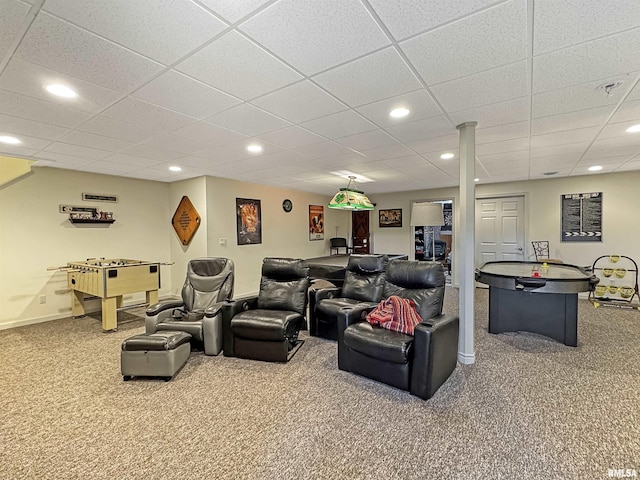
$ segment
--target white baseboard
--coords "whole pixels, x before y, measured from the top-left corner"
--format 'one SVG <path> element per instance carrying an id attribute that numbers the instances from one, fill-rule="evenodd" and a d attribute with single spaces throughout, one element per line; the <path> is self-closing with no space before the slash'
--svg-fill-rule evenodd
<path id="1" fill-rule="evenodd" d="M 458 361 L 462 364 L 468 365 L 473 364 L 475 363 L 476 359 L 475 353 L 469 354 L 465 354 L 459 351 L 458 354 Z"/>

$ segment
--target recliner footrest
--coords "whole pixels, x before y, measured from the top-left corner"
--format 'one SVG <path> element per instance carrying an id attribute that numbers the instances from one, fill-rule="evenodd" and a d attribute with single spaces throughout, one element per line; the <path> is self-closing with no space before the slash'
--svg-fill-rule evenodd
<path id="1" fill-rule="evenodd" d="M 150 334 L 139 334 L 125 340 L 122 345 L 121 358 L 121 372 L 125 381 L 129 380 L 134 376 L 141 376 L 162 377 L 168 382 L 185 364 L 190 354 L 190 341 L 192 336 L 186 332 L 172 331 L 163 331 Z"/>

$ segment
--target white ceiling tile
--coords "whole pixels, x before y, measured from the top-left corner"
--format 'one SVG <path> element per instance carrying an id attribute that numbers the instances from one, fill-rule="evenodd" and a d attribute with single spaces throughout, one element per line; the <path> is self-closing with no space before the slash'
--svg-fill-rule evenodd
<path id="1" fill-rule="evenodd" d="M 198 168 L 207 169 L 214 168 L 218 165 L 227 163 L 223 161 L 217 161 L 213 159 L 201 157 L 193 155 L 189 155 L 179 159 L 179 164 L 182 166 L 188 166 L 194 168 Z"/>
<path id="2" fill-rule="evenodd" d="M 326 141 L 326 139 L 302 128 L 298 126 L 292 126 L 282 129 L 263 134 L 257 137 L 258 140 L 262 140 L 285 148 L 294 148 L 300 146 Z"/>
<path id="3" fill-rule="evenodd" d="M 154 0 L 137 0 L 133 2 L 126 0 L 83 0 L 82 7 L 65 0 L 46 0 L 43 9 L 63 19 L 164 64 L 172 63 L 224 30 L 226 25 L 189 0 L 158 1 Z"/>
<path id="4" fill-rule="evenodd" d="M 242 104 L 225 111 L 207 118 L 206 122 L 224 127 L 251 136 L 258 135 L 291 125 L 287 121 L 270 114 L 250 104 Z"/>
<path id="5" fill-rule="evenodd" d="M 571 130 L 581 128 L 603 125 L 613 110 L 613 106 L 605 106 L 592 109 L 574 112 L 533 119 L 531 130 L 532 135 L 541 135 L 563 130 Z"/>
<path id="6" fill-rule="evenodd" d="M 531 148 L 531 158 L 555 156 L 564 155 L 581 154 L 585 152 L 589 146 L 589 142 L 582 142 L 580 143 L 558 145 L 547 147 Z"/>
<path id="7" fill-rule="evenodd" d="M 85 132 L 78 131 L 76 130 L 71 132 L 63 137 L 60 141 L 67 143 L 114 152 L 131 146 L 131 142 L 128 142 L 112 138 Z"/>
<path id="8" fill-rule="evenodd" d="M 622 88 L 611 91 L 609 95 L 597 87 L 603 83 L 597 80 L 596 82 L 591 82 L 533 95 L 532 100 L 532 117 L 537 118 L 571 112 L 591 109 L 608 105 L 612 106 L 618 103 L 624 93 Z"/>
<path id="9" fill-rule="evenodd" d="M 526 2 L 514 0 L 468 17 L 401 43 L 400 46 L 427 84 L 433 85 L 463 77 L 519 61 L 527 57 L 527 37 Z"/>
<path id="10" fill-rule="evenodd" d="M 359 151 L 370 150 L 375 148 L 386 147 L 397 145 L 396 140 L 385 132 L 377 130 L 375 131 L 362 133 L 338 138 L 336 141 L 342 145 Z"/>
<path id="11" fill-rule="evenodd" d="M 78 130 L 106 136 L 134 143 L 138 143 L 150 137 L 154 134 L 155 128 L 148 125 L 139 123 L 135 124 L 112 119 L 102 115 L 100 115 L 84 123 L 78 127 Z"/>
<path id="12" fill-rule="evenodd" d="M 162 163 L 162 161 L 124 154 L 120 153 L 115 154 L 105 158 L 104 161 L 110 161 L 108 162 L 127 164 L 139 168 L 145 168 Z"/>
<path id="13" fill-rule="evenodd" d="M 421 120 L 414 122 L 399 125 L 386 128 L 386 131 L 400 141 L 405 143 L 417 141 L 421 139 L 437 137 L 442 136 L 455 131 L 455 127 L 451 125 L 444 115 Z"/>
<path id="14" fill-rule="evenodd" d="M 528 150 L 529 148 L 529 140 L 528 136 L 523 138 L 519 138 L 508 140 L 477 145 L 476 150 L 477 155 L 488 155 L 509 152 Z"/>
<path id="15" fill-rule="evenodd" d="M 155 134 L 171 131 L 186 125 L 192 122 L 193 118 L 172 111 L 131 97 L 127 97 L 106 110 L 101 114 L 106 117 L 123 122 L 144 125 L 152 129 Z"/>
<path id="16" fill-rule="evenodd" d="M 378 49 L 390 43 L 386 36 L 360 2 L 356 0 L 324 0 L 320 3 L 316 0 L 280 0 L 239 27 L 280 57 L 301 71 L 306 75 L 310 75 Z"/>
<path id="17" fill-rule="evenodd" d="M 165 134 L 148 139 L 142 144 L 186 154 L 189 154 L 210 148 L 210 145 L 180 136 L 172 134 Z"/>
<path id="18" fill-rule="evenodd" d="M 638 46 L 640 42 L 640 29 L 637 29 L 570 48 L 539 56 L 534 58 L 534 74 L 533 92 L 537 93 L 601 79 L 603 83 L 626 74 L 640 70 L 640 55 L 638 55 Z"/>
<path id="19" fill-rule="evenodd" d="M 422 85 L 401 58 L 394 48 L 388 48 L 353 61 L 313 77 L 313 80 L 350 106 L 354 107 L 373 102 L 419 89 Z"/>
<path id="20" fill-rule="evenodd" d="M 564 0 L 560 2 L 556 0 L 536 0 L 534 12 L 534 55 L 608 35 L 613 32 L 618 32 L 640 26 L 640 3 L 635 0 L 619 0 L 610 5 L 597 0 Z"/>
<path id="21" fill-rule="evenodd" d="M 599 127 L 591 127 L 573 130 L 569 130 L 534 136 L 531 137 L 531 148 L 540 148 L 558 145 L 569 144 L 583 142 L 590 142 L 595 138 L 599 131 Z"/>
<path id="22" fill-rule="evenodd" d="M 40 138 L 52 140 L 58 139 L 70 130 L 69 129 L 50 124 L 40 122 L 32 120 L 6 115 L 0 114 L 0 131 L 20 135 L 36 136 Z"/>
<path id="23" fill-rule="evenodd" d="M 201 121 L 195 122 L 172 132 L 173 134 L 198 141 L 213 146 L 218 146 L 234 142 L 248 137 L 247 135 Z"/>
<path id="24" fill-rule="evenodd" d="M 71 108 L 87 112 L 96 113 L 122 97 L 121 93 L 71 77 L 46 68 L 23 61 L 14 57 L 0 76 L 0 88 Z M 51 84 L 62 84 L 74 89 L 78 93 L 78 98 L 68 99 L 53 96 L 46 91 L 45 87 Z"/>
<path id="25" fill-rule="evenodd" d="M 393 145 L 364 151 L 362 153 L 368 157 L 374 160 L 386 160 L 401 157 L 405 157 L 416 154 L 415 152 L 404 145 L 400 144 Z"/>
<path id="26" fill-rule="evenodd" d="M 72 127 L 88 119 L 90 115 L 87 113 L 61 105 L 43 101 L 35 98 L 3 90 L 0 90 L 0 105 L 4 114 L 25 119 L 57 125 L 61 127 Z"/>
<path id="27" fill-rule="evenodd" d="M 60 142 L 55 142 L 46 147 L 44 151 L 87 158 L 88 159 L 98 160 L 109 156 L 112 152 L 86 147 Z"/>
<path id="28" fill-rule="evenodd" d="M 0 15 L 0 59 L 5 57 L 5 56 L 12 44 L 16 35 L 18 34 L 25 20 L 30 9 L 29 5 L 16 1 L 6 1 L 2 3 L 2 15 Z"/>
<path id="29" fill-rule="evenodd" d="M 12 145 L 0 144 L 0 158 L 5 155 L 9 156 L 28 157 L 32 156 L 38 152 L 39 149 L 27 148 L 23 145 L 19 146 Z"/>
<path id="30" fill-rule="evenodd" d="M 46 67 L 91 83 L 122 92 L 128 92 L 161 70 L 161 65 L 45 13 L 40 11 L 18 48 L 15 55 L 20 59 Z"/>
<path id="31" fill-rule="evenodd" d="M 636 134 L 635 135 L 631 135 L 607 138 L 603 139 L 597 139 L 591 146 L 589 151 L 605 150 L 612 155 L 622 155 L 637 150 L 640 145 L 640 135 Z"/>
<path id="32" fill-rule="evenodd" d="M 185 73 L 207 84 L 244 100 L 248 100 L 277 89 L 301 79 L 300 75 L 264 50 L 238 33 L 233 31 L 222 37 L 177 65 L 175 69 Z"/>
<path id="33" fill-rule="evenodd" d="M 303 81 L 279 90 L 254 100 L 251 103 L 283 118 L 295 123 L 299 123 L 321 117 L 344 110 L 348 108 L 341 103 L 330 96 L 315 85 L 308 81 Z"/>
<path id="34" fill-rule="evenodd" d="M 105 174 L 110 175 L 119 175 L 131 172 L 139 169 L 138 167 L 131 165 L 119 163 L 114 163 L 106 161 L 99 161 L 84 166 L 83 171 Z"/>
<path id="35" fill-rule="evenodd" d="M 457 150 L 459 146 L 459 136 L 457 132 L 452 134 L 413 142 L 408 142 L 407 146 L 419 153 L 427 153 L 443 151 L 450 151 Z"/>
<path id="36" fill-rule="evenodd" d="M 640 124 L 640 100 L 636 100 L 632 101 L 627 100 L 618 108 L 613 116 L 610 121 L 613 123 L 616 123 L 628 121 L 638 121 Z"/>
<path id="37" fill-rule="evenodd" d="M 77 168 L 91 163 L 95 161 L 95 159 L 79 156 L 70 155 L 59 153 L 45 151 L 41 151 L 34 155 L 34 158 L 37 158 L 55 162 L 54 164 L 56 167 L 61 166 L 61 168 Z"/>
<path id="38" fill-rule="evenodd" d="M 218 14 L 230 22 L 234 23 L 243 18 L 263 5 L 270 2 L 266 0 L 244 0 L 240 1 L 218 0 L 199 0 L 202 4 L 213 10 Z"/>
<path id="39" fill-rule="evenodd" d="M 331 141 L 327 141 L 303 146 L 293 149 L 308 156 L 313 159 L 318 159 L 320 158 L 352 153 L 350 149 Z"/>
<path id="40" fill-rule="evenodd" d="M 422 0 L 404 0 L 400 3 L 396 0 L 369 0 L 369 2 L 396 39 L 401 39 L 414 34 L 422 32 L 459 19 L 481 9 L 500 2 L 493 0 L 472 0 L 449 2 L 426 2 Z"/>
<path id="41" fill-rule="evenodd" d="M 616 171 L 631 171 L 640 170 L 640 160 L 636 160 L 638 161 L 631 161 L 625 162 L 625 163 L 618 166 L 615 170 Z"/>
<path id="42" fill-rule="evenodd" d="M 527 67 L 525 61 L 516 63 L 441 84 L 431 89 L 442 106 L 448 111 L 455 111 L 466 110 L 485 105 L 502 102 L 524 96 L 528 94 L 527 83 Z"/>
<path id="43" fill-rule="evenodd" d="M 640 142 L 640 132 L 632 133 L 626 131 L 628 128 L 638 124 L 640 124 L 640 117 L 635 118 L 635 119 L 628 121 L 616 123 L 611 122 L 604 127 L 598 136 L 598 139 L 603 139 L 615 137 L 628 137 L 628 139 L 634 139 Z"/>
<path id="44" fill-rule="evenodd" d="M 176 159 L 183 155 L 182 153 L 146 145 L 140 144 L 124 149 L 121 153 L 128 155 L 137 156 L 159 161 L 168 161 Z"/>
<path id="45" fill-rule="evenodd" d="M 300 124 L 305 128 L 331 139 L 343 136 L 360 133 L 373 130 L 377 128 L 376 126 L 352 110 L 346 110 L 344 111 L 322 117 Z"/>
<path id="46" fill-rule="evenodd" d="M 481 144 L 502 141 L 511 139 L 524 138 L 529 136 L 529 121 L 523 121 L 494 127 L 482 128 L 477 128 L 476 133 L 476 144 L 480 145 Z"/>
<path id="47" fill-rule="evenodd" d="M 132 96 L 186 115 L 197 118 L 201 118 L 212 115 L 240 103 L 240 100 L 173 70 L 170 70 L 133 93 Z"/>
<path id="48" fill-rule="evenodd" d="M 611 156 L 589 157 L 585 157 L 578 162 L 577 167 L 580 167 L 586 165 L 587 167 L 595 164 L 602 165 L 620 165 L 626 162 L 634 156 L 632 155 L 624 155 L 622 156 Z"/>
<path id="49" fill-rule="evenodd" d="M 435 103 L 425 89 L 420 89 L 415 91 L 410 92 L 358 107 L 356 110 L 377 125 L 384 127 L 396 125 L 415 121 L 439 115 L 443 113 L 439 106 Z M 394 109 L 403 107 L 410 110 L 409 116 L 401 118 L 393 118 L 388 115 Z"/>
<path id="50" fill-rule="evenodd" d="M 421 165 L 427 162 L 423 157 L 414 154 L 412 155 L 384 160 L 382 160 L 382 163 L 390 167 L 398 168 L 402 167 L 420 165 Z"/>
<path id="51" fill-rule="evenodd" d="M 478 123 L 478 129 L 513 123 L 528 120 L 530 116 L 530 101 L 528 97 L 522 97 L 492 104 L 466 110 L 459 111 L 448 114 L 452 121 L 457 125 L 468 122 L 474 121 Z"/>
<path id="52" fill-rule="evenodd" d="M 258 142 L 263 148 L 263 152 L 258 154 L 246 151 L 249 143 L 256 143 L 253 139 L 247 139 L 209 149 L 198 153 L 198 156 L 211 159 L 217 162 L 226 164 L 229 163 L 232 170 L 237 164 L 235 162 L 242 159 L 263 157 L 272 153 L 282 151 L 282 148 L 266 142 Z"/>
<path id="53" fill-rule="evenodd" d="M 371 159 L 364 155 L 356 152 L 351 153 L 322 158 L 320 160 L 325 168 L 337 171 L 349 170 L 355 165 L 360 165 L 371 161 Z M 316 162 L 315 161 L 311 164 L 315 166 Z"/>

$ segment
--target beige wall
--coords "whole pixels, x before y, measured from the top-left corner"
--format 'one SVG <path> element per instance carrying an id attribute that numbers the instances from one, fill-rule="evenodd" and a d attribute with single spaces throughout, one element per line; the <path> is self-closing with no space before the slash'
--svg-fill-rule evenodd
<path id="1" fill-rule="evenodd" d="M 164 262 L 175 262 L 173 266 L 163 266 L 161 296 L 179 295 L 188 259 L 202 256 L 225 256 L 236 263 L 236 296 L 254 292 L 258 289 L 261 261 L 265 256 L 310 257 L 329 254 L 328 240 L 339 226 L 339 236 L 345 236 L 350 226 L 350 212 L 325 209 L 325 241 L 308 241 L 308 208 L 310 204 L 327 206 L 328 196 L 213 177 L 203 177 L 170 184 L 49 168 L 35 167 L 32 174 L 0 189 L 0 329 L 67 316 L 71 313 L 65 273 L 47 271 L 47 267 L 64 265 L 69 261 L 98 257 L 136 258 Z M 640 204 L 640 172 L 619 173 L 477 186 L 476 196 L 525 194 L 527 204 L 527 239 L 550 239 L 554 256 L 578 265 L 589 265 L 600 255 L 615 253 L 629 256 L 640 262 L 640 227 L 634 207 Z M 458 188 L 448 188 L 373 195 L 369 196 L 377 205 L 371 216 L 372 243 L 375 252 L 413 254 L 413 238 L 410 225 L 410 206 L 412 201 L 451 199 L 458 202 Z M 560 194 L 603 191 L 603 243 L 560 243 Z M 238 246 L 236 240 L 235 197 L 258 199 L 262 202 L 263 244 Z M 170 221 L 183 195 L 188 195 L 202 218 L 202 224 L 188 247 L 181 245 Z M 110 226 L 80 226 L 70 224 L 66 215 L 59 213 L 59 204 L 96 206 L 114 212 L 116 222 Z M 403 208 L 403 228 L 378 228 L 379 208 Z M 82 192 L 119 195 L 119 203 L 82 202 Z M 285 213 L 281 206 L 286 197 L 294 202 L 293 212 Z M 142 295 L 125 296 L 125 304 L 142 301 Z M 458 213 L 454 215 L 454 234 L 457 229 Z M 456 235 L 454 251 L 462 240 Z M 40 296 L 46 296 L 46 303 L 40 304 Z M 219 245 L 220 238 L 226 239 L 226 245 Z"/>
<path id="2" fill-rule="evenodd" d="M 46 270 L 52 266 L 64 266 L 67 262 L 83 260 L 93 257 L 130 258 L 166 262 L 171 260 L 167 230 L 169 211 L 168 184 L 58 169 L 35 167 L 32 174 L 0 189 L 0 328 L 67 316 L 70 312 L 70 296 L 68 292 L 66 273 Z M 59 204 L 94 206 L 107 211 L 113 211 L 116 222 L 110 225 L 75 225 L 70 223 L 67 215 L 59 212 Z M 119 197 L 118 203 L 86 202 L 81 199 L 82 193 L 113 194 Z M 168 267 L 161 267 L 163 288 L 160 294 L 167 293 L 171 281 L 171 273 Z M 123 297 L 124 303 L 135 303 L 145 298 L 143 294 Z M 46 303 L 40 304 L 40 296 L 46 296 Z M 99 307 L 88 302 L 87 309 Z"/>
<path id="3" fill-rule="evenodd" d="M 476 185 L 476 197 L 525 194 L 527 258 L 534 258 L 530 240 L 550 240 L 552 249 L 551 256 L 572 264 L 591 265 L 598 256 L 615 253 L 631 257 L 640 263 L 640 224 L 634 211 L 636 205 L 640 205 L 640 171 L 594 175 L 483 185 Z M 455 234 L 458 229 L 459 213 L 457 206 L 459 196 L 457 187 L 452 188 L 402 192 L 371 196 L 372 201 L 377 203 L 375 212 L 372 217 L 372 232 L 376 251 L 407 253 L 413 259 L 413 237 L 410 222 L 411 201 L 450 199 L 454 200 L 454 252 L 463 240 Z M 603 241 L 582 243 L 561 242 L 561 194 L 603 191 Z M 403 228 L 379 228 L 377 217 L 380 208 L 403 208 Z"/>

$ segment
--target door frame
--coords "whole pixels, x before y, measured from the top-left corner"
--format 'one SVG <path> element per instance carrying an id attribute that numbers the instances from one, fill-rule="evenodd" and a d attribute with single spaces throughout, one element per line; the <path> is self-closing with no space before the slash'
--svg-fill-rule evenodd
<path id="1" fill-rule="evenodd" d="M 456 267 L 456 257 L 455 253 L 458 247 L 457 240 L 458 239 L 457 232 L 459 228 L 459 213 L 456 207 L 458 200 L 453 196 L 439 196 L 426 199 L 410 200 L 410 207 L 409 212 L 411 212 L 414 203 L 433 202 L 451 202 L 452 206 L 452 212 L 453 216 L 452 223 L 452 227 L 451 250 L 454 254 L 452 258 L 451 273 L 451 285 L 458 286 Z M 409 237 L 410 237 L 409 248 L 410 253 L 409 258 L 412 259 L 415 251 L 415 240 L 414 227 L 410 226 Z M 409 217 L 409 226 L 412 220 Z"/>
<path id="2" fill-rule="evenodd" d="M 530 222 L 530 204 L 527 192 L 518 192 L 508 193 L 505 192 L 497 194 L 491 194 L 489 193 L 475 196 L 474 203 L 474 211 L 475 213 L 475 203 L 477 200 L 498 199 L 512 197 L 523 197 L 523 225 L 524 231 L 523 260 L 525 261 L 530 260 L 529 247 L 528 249 L 530 234 L 529 230 Z M 477 235 L 474 235 L 476 243 L 474 246 L 474 263 L 477 263 L 478 260 L 475 253 L 478 249 L 478 240 Z M 478 219 L 477 215 L 474 214 L 474 230 L 477 225 Z"/>

